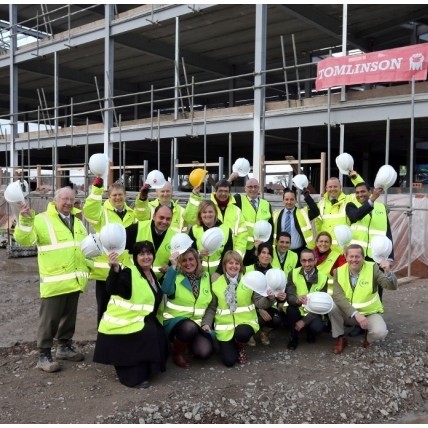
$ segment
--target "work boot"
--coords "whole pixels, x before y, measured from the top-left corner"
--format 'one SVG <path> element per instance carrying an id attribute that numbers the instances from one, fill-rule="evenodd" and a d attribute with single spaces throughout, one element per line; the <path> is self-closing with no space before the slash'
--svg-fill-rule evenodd
<path id="1" fill-rule="evenodd" d="M 333 350 L 333 353 L 336 354 L 341 354 L 344 350 L 347 345 L 347 339 L 343 336 L 339 336 L 336 340 Z"/>
<path id="2" fill-rule="evenodd" d="M 247 345 L 251 347 L 255 347 L 257 344 L 254 336 L 255 335 L 251 336 L 247 344 Z"/>
<path id="3" fill-rule="evenodd" d="M 41 349 L 40 352 L 39 356 L 39 360 L 36 366 L 38 368 L 46 372 L 51 373 L 59 371 L 61 368 L 58 362 L 54 361 L 53 361 L 50 349 Z"/>
<path id="4" fill-rule="evenodd" d="M 63 360 L 67 360 L 75 362 L 78 362 L 84 360 L 84 356 L 82 353 L 76 352 L 71 343 L 59 343 L 57 347 L 56 356 L 57 359 Z"/>
<path id="5" fill-rule="evenodd" d="M 260 340 L 262 344 L 266 346 L 270 345 L 270 341 L 269 336 L 270 331 L 272 331 L 272 328 L 264 327 L 263 326 L 260 332 Z"/>
<path id="6" fill-rule="evenodd" d="M 372 343 L 367 340 L 368 331 L 366 329 L 365 334 L 365 336 L 362 346 L 366 349 L 370 348 L 372 345 Z"/>
<path id="7" fill-rule="evenodd" d="M 187 349 L 187 344 L 183 342 L 182 342 L 175 338 L 173 344 L 173 355 L 172 355 L 174 363 L 178 366 L 182 368 L 186 368 L 190 366 L 185 356 L 185 353 Z"/>

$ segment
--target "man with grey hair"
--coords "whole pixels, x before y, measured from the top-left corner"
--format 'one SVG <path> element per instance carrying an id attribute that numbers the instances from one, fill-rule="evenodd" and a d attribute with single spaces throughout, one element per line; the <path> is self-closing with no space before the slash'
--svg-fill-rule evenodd
<path id="1" fill-rule="evenodd" d="M 266 220 L 271 224 L 272 230 L 269 242 L 273 242 L 273 233 L 274 229 L 271 204 L 267 200 L 260 197 L 260 186 L 258 180 L 254 178 L 251 178 L 246 181 L 244 189 L 245 191 L 245 195 L 237 194 L 234 195 L 235 205 L 241 209 L 243 218 L 244 218 L 248 233 L 247 240 L 246 250 L 243 262 L 245 266 L 249 265 L 255 262 L 256 257 L 255 252 L 255 248 L 253 228 L 256 222 L 260 220 Z M 231 183 L 239 177 L 238 173 L 234 172 L 227 179 Z"/>
<path id="2" fill-rule="evenodd" d="M 41 300 L 39 316 L 39 324 L 37 336 L 37 345 L 39 349 L 39 359 L 37 367 L 46 372 L 56 372 L 60 370 L 60 364 L 52 359 L 51 350 L 54 338 L 58 340 L 56 359 L 75 361 L 82 361 L 85 357 L 73 348 L 72 341 L 75 329 L 79 296 L 88 283 L 89 271 L 88 265 L 80 246 L 81 241 L 88 235 L 86 228 L 77 216 L 81 211 L 74 207 L 75 193 L 70 187 L 64 187 L 57 190 L 53 201 L 48 203 L 47 211 L 37 214 L 25 203 L 21 203 L 19 221 L 14 232 L 14 238 L 19 244 L 28 246 L 37 245 L 38 251 L 38 262 L 40 278 L 40 294 Z"/>

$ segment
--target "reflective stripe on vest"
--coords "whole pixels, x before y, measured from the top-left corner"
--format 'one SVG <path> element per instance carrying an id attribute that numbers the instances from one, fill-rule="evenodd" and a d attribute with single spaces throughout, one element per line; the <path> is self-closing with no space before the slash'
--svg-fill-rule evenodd
<path id="1" fill-rule="evenodd" d="M 79 246 L 73 241 L 67 241 L 67 242 L 51 244 L 52 245 L 37 246 L 38 250 L 44 252 L 53 251 L 55 250 L 73 247 Z"/>
<path id="2" fill-rule="evenodd" d="M 212 261 L 208 262 L 203 260 L 202 263 L 201 263 L 203 267 L 207 267 L 207 268 L 211 267 L 215 267 L 219 265 L 220 264 L 220 260 Z"/>
<path id="3" fill-rule="evenodd" d="M 372 299 L 367 302 L 363 303 L 355 303 L 354 302 L 353 307 L 357 309 L 366 307 L 370 305 L 380 299 L 379 295 L 377 293 Z"/>
<path id="4" fill-rule="evenodd" d="M 217 314 L 222 315 L 229 315 L 235 313 L 240 313 L 249 312 L 255 309 L 255 305 L 253 304 L 247 307 L 239 307 L 233 312 L 229 309 L 217 309 L 216 312 Z"/>
<path id="5" fill-rule="evenodd" d="M 205 313 L 205 309 L 199 309 L 195 308 L 192 306 L 187 306 L 177 305 L 168 300 L 166 304 L 166 307 L 180 311 L 190 312 L 194 314 L 195 315 L 204 315 Z"/>
<path id="6" fill-rule="evenodd" d="M 110 300 L 111 303 L 117 306 L 133 311 L 142 311 L 142 310 L 151 312 L 152 310 L 153 312 L 154 307 L 153 305 L 141 304 L 130 303 L 130 302 L 123 300 L 116 299 L 116 298 L 112 296 Z"/>
<path id="7" fill-rule="evenodd" d="M 86 278 L 86 280 L 89 276 L 89 273 L 85 272 L 74 272 L 65 274 L 46 277 L 41 277 L 40 280 L 41 283 L 49 283 L 66 280 L 80 278 Z"/>
<path id="8" fill-rule="evenodd" d="M 106 313 L 104 313 L 103 318 L 106 321 L 116 325 L 125 326 L 138 322 L 144 322 L 145 316 L 141 316 L 133 318 L 134 319 L 127 320 L 109 315 Z"/>

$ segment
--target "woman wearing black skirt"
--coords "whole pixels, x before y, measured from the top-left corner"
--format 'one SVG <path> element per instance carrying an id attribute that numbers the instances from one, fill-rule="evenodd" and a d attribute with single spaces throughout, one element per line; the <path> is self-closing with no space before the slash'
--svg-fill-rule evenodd
<path id="1" fill-rule="evenodd" d="M 98 334 L 93 360 L 98 363 L 114 365 L 120 382 L 129 387 L 149 387 L 149 377 L 155 373 L 165 371 L 168 348 L 167 338 L 161 322 L 163 297 L 162 291 L 154 273 L 151 268 L 155 255 L 154 245 L 148 241 L 142 241 L 135 244 L 132 253 L 135 266 L 122 268 L 117 261 L 118 254 L 114 253 L 109 254 L 109 260 L 111 267 L 106 283 L 107 290 L 111 297 L 108 305 L 99 325 Z"/>

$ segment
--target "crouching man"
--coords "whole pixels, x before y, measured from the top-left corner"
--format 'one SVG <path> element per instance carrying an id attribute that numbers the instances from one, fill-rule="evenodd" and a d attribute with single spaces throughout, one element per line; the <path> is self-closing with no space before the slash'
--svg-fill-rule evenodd
<path id="1" fill-rule="evenodd" d="M 373 342 L 384 339 L 388 333 L 387 327 L 381 314 L 385 311 L 378 293 L 379 286 L 385 289 L 397 290 L 398 286 L 397 279 L 390 269 L 390 263 L 384 259 L 378 266 L 375 262 L 364 261 L 364 249 L 359 244 L 351 244 L 346 248 L 345 255 L 347 263 L 337 269 L 334 276 L 333 292 L 334 308 L 329 314 L 332 327 L 332 335 L 336 340 L 333 351 L 336 355 L 342 353 L 347 344 L 344 332 L 345 325 L 354 326 L 358 324 L 365 332 L 363 347 L 367 348 L 371 346 Z"/>

